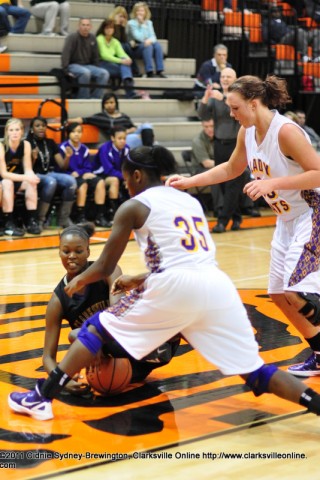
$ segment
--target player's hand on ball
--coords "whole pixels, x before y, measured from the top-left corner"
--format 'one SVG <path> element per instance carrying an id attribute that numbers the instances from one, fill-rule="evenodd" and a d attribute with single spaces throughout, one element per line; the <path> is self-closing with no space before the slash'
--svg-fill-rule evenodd
<path id="1" fill-rule="evenodd" d="M 83 395 L 87 393 L 91 390 L 91 388 L 88 384 L 79 382 L 74 379 L 72 379 L 64 386 L 64 391 L 70 394 L 74 395 L 79 396 Z"/>

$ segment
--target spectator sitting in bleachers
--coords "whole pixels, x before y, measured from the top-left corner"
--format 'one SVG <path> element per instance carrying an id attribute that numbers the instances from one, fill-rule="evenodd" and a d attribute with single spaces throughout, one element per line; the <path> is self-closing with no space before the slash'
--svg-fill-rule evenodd
<path id="1" fill-rule="evenodd" d="M 298 116 L 297 116 L 295 112 L 291 111 L 286 111 L 284 114 L 285 117 L 289 118 L 296 123 L 299 124 Z"/>
<path id="2" fill-rule="evenodd" d="M 154 142 L 154 134 L 152 125 L 148 123 L 144 123 L 137 127 L 134 124 L 129 116 L 119 111 L 119 105 L 117 97 L 114 93 L 106 93 L 102 100 L 102 111 L 89 117 L 79 117 L 68 120 L 71 122 L 76 122 L 82 124 L 88 124 L 93 125 L 100 129 L 107 138 L 110 138 L 112 127 L 120 126 L 125 127 L 127 134 L 127 143 L 131 149 L 143 145 L 148 146 L 152 146 Z"/>
<path id="3" fill-rule="evenodd" d="M 128 39 L 135 42 L 134 53 L 135 57 L 143 59 L 145 70 L 148 77 L 154 77 L 153 59 L 155 64 L 157 77 L 166 78 L 164 71 L 163 52 L 160 44 L 157 39 L 151 19 L 151 13 L 148 4 L 144 2 L 137 2 L 133 7 L 130 16 L 131 18 L 128 23 Z"/>
<path id="4" fill-rule="evenodd" d="M 129 152 L 129 147 L 126 143 L 126 129 L 123 127 L 114 127 L 111 132 L 111 140 L 103 144 L 99 149 L 95 157 L 95 168 L 94 173 L 104 178 L 108 193 L 108 206 L 107 215 L 109 220 L 112 221 L 115 213 L 119 205 L 119 197 L 121 188 L 123 184 L 123 177 L 121 167 L 124 160 L 128 158 Z"/>
<path id="5" fill-rule="evenodd" d="M 27 24 L 30 18 L 31 14 L 23 5 L 21 0 L 0 0 L 0 22 L 4 24 L 7 31 L 16 34 L 20 34 L 24 33 Z M 14 24 L 12 26 L 8 18 L 9 15 L 13 16 L 15 20 Z"/>
<path id="6" fill-rule="evenodd" d="M 81 18 L 79 22 L 78 32 L 69 34 L 66 38 L 62 53 L 62 68 L 64 72 L 77 78 L 80 87 L 78 91 L 77 98 L 82 98 L 86 99 L 93 98 L 101 98 L 103 95 L 103 90 L 107 85 L 110 75 L 105 69 L 99 67 L 99 53 L 96 39 L 94 35 L 90 33 L 92 26 L 90 19 Z M 96 85 L 91 92 L 87 85 L 94 81 Z"/>
<path id="7" fill-rule="evenodd" d="M 320 57 L 320 35 L 314 30 L 305 30 L 294 25 L 288 25 L 282 15 L 280 7 L 271 7 L 270 12 L 271 18 L 264 17 L 262 23 L 262 36 L 264 42 L 273 44 L 296 45 L 297 50 L 301 55 L 303 62 L 308 62 L 312 60 L 308 55 L 308 45 L 312 46 L 313 57 Z"/>
<path id="8" fill-rule="evenodd" d="M 37 216 L 37 186 L 39 179 L 35 174 L 32 168 L 31 151 L 31 146 L 29 142 L 23 139 L 24 127 L 22 121 L 16 118 L 11 118 L 6 123 L 4 135 L 4 144 L 0 143 L 0 175 L 2 179 L 2 209 L 4 217 L 4 230 L 6 235 L 15 236 L 23 236 L 25 232 L 23 228 L 19 228 L 14 217 L 14 199 L 17 192 L 25 192 L 25 203 L 27 212 L 26 227 L 27 232 L 31 234 L 40 234 L 41 230 L 38 223 Z"/>
<path id="9" fill-rule="evenodd" d="M 89 150 L 86 145 L 81 143 L 82 131 L 82 126 L 78 123 L 72 123 L 67 126 L 68 140 L 64 142 L 60 145 L 60 151 L 65 161 L 65 168 L 66 172 L 74 177 L 77 183 L 76 206 L 76 223 L 82 223 L 87 221 L 85 214 L 85 209 L 88 193 L 94 192 L 95 216 L 95 225 L 102 227 L 110 227 L 110 224 L 105 217 L 105 204 L 106 190 L 104 180 L 93 173 L 93 163 L 90 158 Z"/>
<path id="10" fill-rule="evenodd" d="M 319 40 L 320 34 L 320 0 L 305 0 L 305 6 L 306 16 L 308 16 L 314 21 L 312 22 L 316 22 L 317 28 L 312 28 L 312 34 L 317 37 L 317 43 L 320 43 L 320 38 Z M 314 59 L 312 60 L 315 62 L 320 62 L 320 52 L 318 48 L 318 57 L 316 52 L 313 52 Z"/>
<path id="11" fill-rule="evenodd" d="M 224 13 L 233 12 L 232 4 L 232 0 L 223 0 L 223 11 Z M 242 0 L 238 0 L 238 10 L 244 9 L 243 10 L 245 14 L 249 14 L 252 12 L 246 8 L 246 2 Z"/>
<path id="12" fill-rule="evenodd" d="M 7 24 L 5 22 L 4 23 L 0 13 L 0 42 L 2 37 L 6 37 L 7 36 L 9 32 Z M 5 45 L 0 45 L 0 54 L 5 52 L 6 51 L 8 47 Z"/>
<path id="13" fill-rule="evenodd" d="M 111 78 L 121 79 L 124 89 L 125 89 L 127 98 L 140 98 L 142 97 L 135 92 L 134 87 L 133 74 L 131 68 L 132 60 L 126 53 L 122 47 L 121 42 L 114 37 L 114 22 L 110 19 L 106 19 L 101 24 L 96 34 L 99 53 L 101 59 L 99 66 L 105 69 L 109 72 Z"/>
<path id="14" fill-rule="evenodd" d="M 57 15 L 60 17 L 60 35 L 64 36 L 68 35 L 69 20 L 70 14 L 70 3 L 66 0 L 31 0 L 30 5 L 31 5 L 30 9 L 32 14 L 36 17 L 41 19 L 44 21 L 42 31 L 41 33 L 45 35 L 54 35 L 53 31 L 55 27 Z"/>
<path id="15" fill-rule="evenodd" d="M 127 31 L 128 15 L 127 10 L 121 6 L 117 6 L 110 14 L 108 18 L 114 21 L 114 38 L 119 40 L 124 50 L 127 54 L 132 60 L 131 66 L 134 77 L 141 77 L 138 66 L 135 60 L 133 49 L 128 39 Z M 133 46 L 135 43 L 133 40 Z"/>
<path id="16" fill-rule="evenodd" d="M 320 137 L 313 128 L 307 125 L 306 124 L 306 115 L 304 111 L 300 110 L 296 110 L 295 113 L 297 118 L 297 122 L 300 126 L 309 136 L 312 144 L 316 150 L 320 150 Z"/>
<path id="17" fill-rule="evenodd" d="M 213 57 L 209 60 L 203 62 L 199 69 L 195 83 L 194 89 L 196 98 L 202 98 L 209 83 L 214 88 L 221 89 L 220 80 L 220 75 L 223 68 L 233 66 L 227 61 L 228 55 L 228 48 L 223 44 L 218 44 L 213 47 Z"/>
<path id="18" fill-rule="evenodd" d="M 77 186 L 75 178 L 66 173 L 63 173 L 64 167 L 64 160 L 55 141 L 46 137 L 47 124 L 47 120 L 40 116 L 32 118 L 30 125 L 30 129 L 27 138 L 31 145 L 31 152 L 34 171 L 40 179 L 38 186 L 39 203 L 38 208 L 38 216 L 41 229 L 45 226 L 46 218 L 52 201 L 58 189 L 61 196 L 61 204 L 58 211 L 58 217 L 57 221 L 58 225 L 64 228 L 72 224 L 70 217 L 75 197 Z M 57 169 L 61 169 L 58 173 Z"/>

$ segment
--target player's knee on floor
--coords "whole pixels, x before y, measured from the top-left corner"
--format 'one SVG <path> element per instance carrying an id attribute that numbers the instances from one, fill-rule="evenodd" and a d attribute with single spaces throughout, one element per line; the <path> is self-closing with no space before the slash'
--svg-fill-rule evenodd
<path id="1" fill-rule="evenodd" d="M 275 365 L 263 365 L 258 369 L 250 373 L 246 380 L 246 384 L 253 392 L 255 396 L 259 396 L 265 393 L 270 393 L 268 388 L 269 384 L 271 378 L 278 369 Z"/>
<path id="2" fill-rule="evenodd" d="M 103 343 L 103 339 L 107 337 L 107 333 L 100 323 L 99 316 L 99 312 L 86 320 L 82 326 L 77 338 L 93 355 L 96 355 L 101 348 Z"/>
<path id="3" fill-rule="evenodd" d="M 300 297 L 304 299 L 306 303 L 299 311 L 310 323 L 316 326 L 320 324 L 320 295 L 315 293 L 297 292 Z"/>

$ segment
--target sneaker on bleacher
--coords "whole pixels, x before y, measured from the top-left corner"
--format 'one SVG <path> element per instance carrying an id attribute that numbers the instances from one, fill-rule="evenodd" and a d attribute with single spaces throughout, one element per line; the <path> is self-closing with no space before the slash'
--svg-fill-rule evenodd
<path id="1" fill-rule="evenodd" d="M 18 237 L 24 236 L 25 233 L 23 229 L 18 227 L 17 226 L 13 221 L 7 221 L 4 227 L 4 231 L 5 235 L 12 236 L 20 236 Z"/>

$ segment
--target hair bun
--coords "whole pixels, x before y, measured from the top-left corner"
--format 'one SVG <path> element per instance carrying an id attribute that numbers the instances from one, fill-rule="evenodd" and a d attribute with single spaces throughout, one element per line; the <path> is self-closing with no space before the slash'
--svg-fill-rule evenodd
<path id="1" fill-rule="evenodd" d="M 82 222 L 84 223 L 80 223 L 76 224 L 78 227 L 83 228 L 90 238 L 95 232 L 95 224 L 92 222 Z"/>

